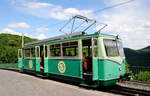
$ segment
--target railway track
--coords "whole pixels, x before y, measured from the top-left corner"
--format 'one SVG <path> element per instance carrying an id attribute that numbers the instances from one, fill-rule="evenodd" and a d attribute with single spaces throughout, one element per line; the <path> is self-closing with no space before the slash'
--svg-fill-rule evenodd
<path id="1" fill-rule="evenodd" d="M 150 88 L 150 82 L 146 82 L 138 81 L 123 81 L 123 83 L 129 84 L 133 84 L 145 86 L 149 86 Z"/>
<path id="2" fill-rule="evenodd" d="M 97 88 L 96 90 L 110 93 L 118 94 L 128 96 L 150 96 L 150 89 L 149 91 L 147 90 L 143 90 L 135 88 L 131 88 L 126 86 L 122 86 L 120 83 L 114 86 L 104 87 Z M 141 85 L 150 87 L 150 83 L 139 82 L 133 81 L 124 81 L 123 83 L 122 81 L 122 85 L 124 82 L 124 84 L 129 85 L 133 84 L 136 85 Z M 19 72 L 19 69 L 11 68 L 0 68 L 1 69 L 6 70 Z M 88 87 L 83 87 L 86 88 Z"/>
<path id="3" fill-rule="evenodd" d="M 150 91 L 143 90 L 131 88 L 121 86 L 117 85 L 115 86 L 113 86 L 106 89 L 104 89 L 105 92 L 116 93 L 114 94 L 119 94 L 127 96 L 150 96 Z M 103 91 L 103 90 L 99 90 L 102 91 Z"/>

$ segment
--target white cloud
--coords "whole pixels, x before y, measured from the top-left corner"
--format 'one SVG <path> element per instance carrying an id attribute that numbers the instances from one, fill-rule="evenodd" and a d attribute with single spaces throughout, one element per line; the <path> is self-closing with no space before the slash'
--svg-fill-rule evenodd
<path id="1" fill-rule="evenodd" d="M 4 29 L 0 30 L 0 34 L 3 33 L 5 34 L 19 35 L 19 36 L 22 36 L 22 33 L 17 32 L 9 28 L 4 28 Z M 32 34 L 24 33 L 24 36 L 30 37 L 30 38 L 35 38 L 34 36 L 31 35 Z M 37 37 L 36 38 L 37 38 Z"/>
<path id="2" fill-rule="evenodd" d="M 63 8 L 62 6 L 56 5 L 49 3 L 34 2 L 30 2 L 30 0 L 22 2 L 19 0 L 19 4 L 14 4 L 18 10 L 28 13 L 41 18 L 49 18 L 63 20 L 67 19 L 73 15 L 77 14 L 84 15 L 89 17 L 93 17 L 98 20 L 107 24 L 109 25 L 101 32 L 112 34 L 118 34 L 122 37 L 125 47 L 129 47 L 135 49 L 143 48 L 144 47 L 150 45 L 150 41 L 149 37 L 150 31 L 150 22 L 149 24 L 150 18 L 150 11 L 149 7 L 150 1 L 148 0 L 136 0 L 133 2 L 123 5 L 104 11 L 100 12 L 100 14 L 96 14 L 93 16 L 93 10 L 86 10 L 74 8 Z M 128 1 L 128 0 L 122 1 L 124 0 L 103 0 L 106 6 L 110 6 L 116 4 Z M 43 36 L 41 33 L 41 37 L 46 37 L 43 33 Z M 40 36 L 39 37 L 41 40 Z"/>
<path id="3" fill-rule="evenodd" d="M 21 23 L 9 24 L 8 27 L 13 28 L 25 28 L 26 29 L 31 27 L 25 22 L 19 22 Z"/>
<path id="4" fill-rule="evenodd" d="M 40 40 L 48 38 L 44 35 L 46 34 L 39 34 L 36 38 Z"/>
<path id="5" fill-rule="evenodd" d="M 23 12 L 25 12 L 29 14 L 31 14 L 38 17 L 43 18 L 50 18 L 62 20 L 66 20 L 67 19 L 73 15 L 82 15 L 91 16 L 91 14 L 89 15 L 87 14 L 94 12 L 91 10 L 82 10 L 74 8 L 63 8 L 63 7 L 59 5 L 55 5 L 50 3 L 32 2 L 26 1 L 22 2 L 18 1 L 18 2 L 16 0 L 16 3 L 18 3 L 20 4 L 13 4 L 17 9 Z"/>
<path id="6" fill-rule="evenodd" d="M 0 31 L 0 35 L 1 33 L 8 34 L 17 35 L 22 36 L 22 33 L 17 32 L 9 28 L 5 28 L 1 30 Z M 44 39 L 48 38 L 44 35 L 46 34 L 40 34 L 36 36 L 30 35 L 32 34 L 24 33 L 24 37 L 25 36 L 32 38 L 39 39 L 39 40 Z"/>
<path id="7" fill-rule="evenodd" d="M 64 13 L 76 15 L 77 14 L 82 14 L 80 15 L 84 14 L 82 15 L 87 15 L 93 12 L 91 11 L 93 10 L 79 10 L 75 8 L 66 8 L 68 9 L 64 9 Z"/>
<path id="8" fill-rule="evenodd" d="M 24 5 L 28 7 L 28 8 L 35 9 L 45 7 L 49 7 L 53 6 L 53 5 L 49 3 L 45 3 L 35 2 L 29 2 Z"/>
<path id="9" fill-rule="evenodd" d="M 38 28 L 37 27 L 36 32 L 41 32 L 48 31 L 48 28 L 44 28 L 40 27 L 42 28 Z"/>
<path id="10" fill-rule="evenodd" d="M 98 15 L 97 19 L 102 20 L 101 22 L 108 24 L 108 25 L 103 31 L 105 34 L 106 30 L 108 34 L 112 33 L 117 35 L 118 34 L 122 37 L 123 41 L 125 47 L 127 47 L 135 49 L 139 49 L 150 45 L 150 39 L 148 39 L 148 34 L 150 34 L 150 25 L 149 20 L 150 22 L 150 16 L 149 11 L 150 13 L 150 7 L 146 6 L 146 2 L 141 0 L 135 0 L 134 2 L 124 5 L 114 8 L 113 9 L 102 12 L 99 14 Z M 121 0 L 109 0 L 111 1 L 106 3 L 108 4 L 105 4 L 109 6 L 115 4 L 116 4 L 119 2 L 125 2 Z"/>
<path id="11" fill-rule="evenodd" d="M 10 34 L 21 35 L 21 33 L 15 31 L 9 28 L 5 28 L 1 30 L 0 29 L 0 33 L 5 33 Z"/>

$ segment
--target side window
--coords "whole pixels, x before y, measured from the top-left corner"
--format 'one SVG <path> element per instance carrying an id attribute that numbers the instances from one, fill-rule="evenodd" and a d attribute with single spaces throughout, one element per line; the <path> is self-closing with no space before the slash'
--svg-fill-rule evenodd
<path id="1" fill-rule="evenodd" d="M 94 53 L 94 57 L 97 57 L 98 53 L 97 43 L 97 39 L 94 39 L 93 41 Z"/>
<path id="2" fill-rule="evenodd" d="M 52 57 L 59 56 L 61 56 L 61 49 L 60 44 L 53 44 L 55 45 L 50 45 L 50 52 Z"/>
<path id="3" fill-rule="evenodd" d="M 38 45 L 36 48 L 36 57 L 40 57 L 40 47 Z"/>
<path id="4" fill-rule="evenodd" d="M 24 56 L 27 57 L 35 57 L 35 48 L 31 48 L 29 49 L 25 49 L 24 52 Z"/>
<path id="5" fill-rule="evenodd" d="M 30 57 L 35 57 L 35 48 L 31 48 L 30 51 Z"/>
<path id="6" fill-rule="evenodd" d="M 91 39 L 85 39 L 87 40 L 82 40 L 82 46 L 83 56 L 87 57 L 91 57 L 92 55 L 92 44 Z"/>
<path id="7" fill-rule="evenodd" d="M 118 51 L 119 49 L 119 54 L 120 56 L 124 56 L 124 53 L 123 46 L 122 42 L 118 41 L 117 40 Z"/>
<path id="8" fill-rule="evenodd" d="M 48 46 L 45 46 L 45 54 L 44 52 L 45 55 L 43 56 L 48 57 Z"/>
<path id="9" fill-rule="evenodd" d="M 25 49 L 25 57 L 30 57 L 30 49 Z"/>
<path id="10" fill-rule="evenodd" d="M 76 41 L 72 42 L 70 42 L 64 43 L 62 44 L 63 56 L 78 56 L 78 42 Z"/>

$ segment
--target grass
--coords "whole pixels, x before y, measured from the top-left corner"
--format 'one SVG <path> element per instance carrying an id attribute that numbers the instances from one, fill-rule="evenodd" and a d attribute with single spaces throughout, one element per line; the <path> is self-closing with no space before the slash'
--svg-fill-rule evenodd
<path id="1" fill-rule="evenodd" d="M 18 63 L 0 63 L 0 68 L 18 68 Z"/>

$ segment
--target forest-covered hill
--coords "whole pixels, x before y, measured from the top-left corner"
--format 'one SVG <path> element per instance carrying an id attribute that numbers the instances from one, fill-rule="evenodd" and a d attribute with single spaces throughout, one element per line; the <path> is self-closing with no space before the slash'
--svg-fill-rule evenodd
<path id="1" fill-rule="evenodd" d="M 22 37 L 17 35 L 5 34 L 0 34 L 0 64 L 1 62 L 4 63 L 10 63 L 17 62 L 17 59 L 18 49 L 21 48 Z M 150 66 L 150 46 L 149 46 L 147 47 L 146 47 L 142 49 L 138 50 L 134 50 L 129 48 L 124 48 L 124 50 L 126 58 L 127 61 L 130 66 Z M 25 43 L 32 42 L 32 41 L 36 41 L 36 39 L 28 38 L 30 37 L 25 37 Z"/>
<path id="2" fill-rule="evenodd" d="M 17 35 L 5 34 L 0 34 L 0 63 L 12 63 L 17 62 L 18 49 L 21 48 L 22 42 L 21 44 L 22 40 L 22 37 Z M 33 39 L 25 36 L 24 39 L 25 43 L 34 41 L 37 39 Z"/>
<path id="3" fill-rule="evenodd" d="M 138 50 L 134 50 L 129 48 L 124 48 L 124 52 L 125 52 L 126 59 L 130 66 L 149 66 L 150 68 L 150 46 L 146 47 L 142 49 Z"/>

